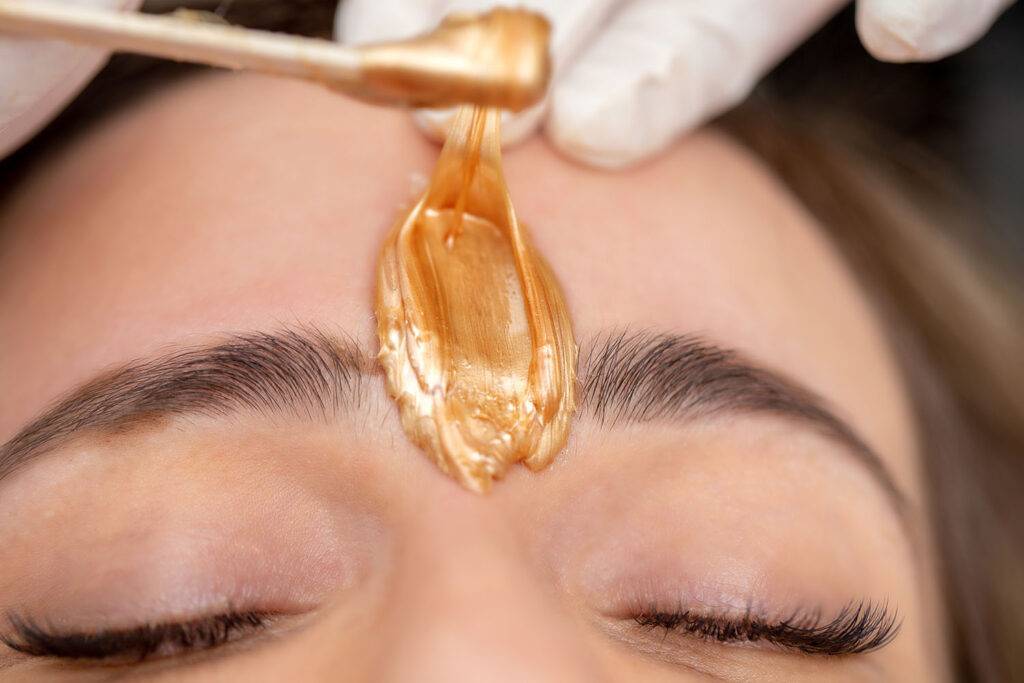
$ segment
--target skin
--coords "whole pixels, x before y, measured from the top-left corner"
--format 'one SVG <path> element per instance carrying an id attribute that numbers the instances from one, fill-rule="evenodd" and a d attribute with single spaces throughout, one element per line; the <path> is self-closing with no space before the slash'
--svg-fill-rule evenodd
<path id="1" fill-rule="evenodd" d="M 329 423 L 249 416 L 163 420 L 118 433 L 86 435 L 62 446 L 0 484 L 0 609 L 23 608 L 44 621 L 93 630 L 198 615 L 214 604 L 283 612 L 268 632 L 207 653 L 124 669 L 61 664 L 0 651 L 0 680 L 101 680 L 115 672 L 147 679 L 448 681 L 943 680 L 941 616 L 937 604 L 909 402 L 881 324 L 819 226 L 757 161 L 720 134 L 701 131 L 644 167 L 612 175 L 571 166 L 538 140 L 506 153 L 506 174 L 517 212 L 564 287 L 581 345 L 611 327 L 700 334 L 820 393 L 880 456 L 911 504 L 902 523 L 868 473 L 837 444 L 782 417 L 733 415 L 687 424 L 603 428 L 581 415 L 565 453 L 540 474 L 515 466 L 487 498 L 462 490 L 405 440 L 379 374 L 369 378 L 362 407 Z M 399 113 L 357 105 L 314 86 L 245 75 L 212 75 L 177 84 L 108 119 L 40 168 L 0 217 L 0 442 L 9 438 L 50 403 L 103 369 L 232 333 L 308 324 L 353 339 L 371 358 L 376 349 L 371 306 L 377 251 L 400 206 L 410 198 L 411 173 L 428 174 L 437 153 Z M 750 643 L 724 644 L 639 628 L 624 614 L 632 604 L 651 602 L 670 607 L 762 605 L 778 614 L 817 608 L 827 615 L 861 598 L 895 607 L 903 626 L 890 645 L 866 655 L 823 659 Z"/>

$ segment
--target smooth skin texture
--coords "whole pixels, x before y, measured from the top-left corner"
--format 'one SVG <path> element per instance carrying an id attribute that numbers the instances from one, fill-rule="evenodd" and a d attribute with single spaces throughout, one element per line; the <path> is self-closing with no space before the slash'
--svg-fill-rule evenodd
<path id="1" fill-rule="evenodd" d="M 606 174 L 569 165 L 538 140 L 507 154 L 506 172 L 515 207 L 564 287 L 583 349 L 608 330 L 641 329 L 693 335 L 730 348 L 818 393 L 877 452 L 909 502 L 902 521 L 877 483 L 843 446 L 788 418 L 756 414 L 617 427 L 580 414 L 568 448 L 542 473 L 516 468 L 485 497 L 462 490 L 405 440 L 379 374 L 368 375 L 359 405 L 331 420 L 253 414 L 155 419 L 129 429 L 81 434 L 0 482 L 0 611 L 19 610 L 44 623 L 94 630 L 195 617 L 218 606 L 278 612 L 269 630 L 218 650 L 121 669 L 62 663 L 0 650 L 0 680 L 92 680 L 128 672 L 142 679 L 424 681 L 943 680 L 943 637 L 909 405 L 881 325 L 818 225 L 756 161 L 720 134 L 703 131 L 654 162 L 623 174 Z M 356 344 L 369 359 L 376 351 L 371 305 L 378 247 L 418 175 L 428 173 L 438 149 L 423 141 L 402 113 L 356 105 L 311 85 L 222 73 L 182 82 L 108 120 L 44 165 L 0 215 L 0 439 L 7 440 L 55 400 L 107 368 L 244 333 L 314 327 Z M 631 607 L 764 609 L 775 615 L 818 610 L 826 616 L 864 599 L 896 610 L 902 626 L 892 643 L 870 654 L 831 658 L 793 653 L 761 643 L 726 644 L 639 627 L 629 618 Z"/>

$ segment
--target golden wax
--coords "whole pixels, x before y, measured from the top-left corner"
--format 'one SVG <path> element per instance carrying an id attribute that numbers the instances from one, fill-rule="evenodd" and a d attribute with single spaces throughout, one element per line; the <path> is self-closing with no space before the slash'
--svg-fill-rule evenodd
<path id="1" fill-rule="evenodd" d="M 499 8 L 481 14 L 459 13 L 447 16 L 437 28 L 427 34 L 395 42 L 371 44 L 360 47 L 359 84 L 345 83 L 345 90 L 373 101 L 435 107 L 467 102 L 519 111 L 540 101 L 546 92 L 551 72 L 549 48 L 550 24 L 541 14 L 523 9 Z"/>
<path id="2" fill-rule="evenodd" d="M 535 471 L 549 464 L 566 442 L 575 403 L 576 347 L 563 294 L 549 269 L 530 244 L 514 212 L 501 169 L 498 110 L 466 107 L 459 111 L 428 187 L 414 207 L 397 221 L 384 244 L 379 265 L 376 307 L 381 363 L 385 371 L 388 391 L 399 406 L 404 432 L 447 473 L 475 492 L 486 492 L 511 464 L 521 461 Z"/>

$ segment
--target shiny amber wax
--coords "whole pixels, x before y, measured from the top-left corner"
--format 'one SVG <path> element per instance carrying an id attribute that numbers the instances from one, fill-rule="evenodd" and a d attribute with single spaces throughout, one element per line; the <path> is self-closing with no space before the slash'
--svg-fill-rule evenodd
<path id="1" fill-rule="evenodd" d="M 548 465 L 566 442 L 575 405 L 576 346 L 564 297 L 548 266 L 532 247 L 515 215 L 501 169 L 498 110 L 467 107 L 458 113 L 427 189 L 413 208 L 396 222 L 383 247 L 379 266 L 376 311 L 380 346 L 379 359 L 385 371 L 389 394 L 397 402 L 406 434 L 446 472 L 472 491 L 484 492 L 517 461 L 535 470 Z"/>

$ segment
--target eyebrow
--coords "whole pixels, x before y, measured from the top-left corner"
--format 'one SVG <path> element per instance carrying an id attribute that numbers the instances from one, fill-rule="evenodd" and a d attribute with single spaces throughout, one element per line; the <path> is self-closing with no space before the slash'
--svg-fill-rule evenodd
<path id="1" fill-rule="evenodd" d="M 158 418 L 185 415 L 226 416 L 243 410 L 264 414 L 288 414 L 305 419 L 329 419 L 363 397 L 363 379 L 370 373 L 366 360 L 352 341 L 334 338 L 314 328 L 234 336 L 216 345 L 186 349 L 103 373 L 61 399 L 0 448 L 0 481 L 25 465 L 30 460 L 81 434 L 111 432 Z"/>
<path id="2" fill-rule="evenodd" d="M 0 481 L 29 462 L 79 435 L 113 432 L 158 418 L 186 415 L 226 416 L 242 411 L 326 421 L 361 404 L 366 396 L 366 379 L 377 374 L 376 367 L 351 339 L 339 338 L 309 327 L 278 332 L 235 335 L 217 344 L 181 350 L 106 372 L 69 393 L 0 447 Z M 842 445 L 870 473 L 902 516 L 907 501 L 882 459 L 814 393 L 782 375 L 745 360 L 739 353 L 694 336 L 621 331 L 596 337 L 580 354 L 580 409 L 606 427 L 662 421 L 688 421 L 730 413 L 768 414 L 798 421 Z"/>
<path id="3" fill-rule="evenodd" d="M 690 335 L 618 332 L 601 336 L 581 354 L 580 373 L 583 378 L 581 403 L 600 423 L 608 426 L 659 421 L 686 421 L 711 418 L 723 414 L 768 414 L 802 423 L 842 446 L 875 479 L 899 517 L 906 518 L 909 501 L 884 461 L 846 421 L 840 418 L 821 396 L 782 374 L 751 362 L 738 352 Z"/>

